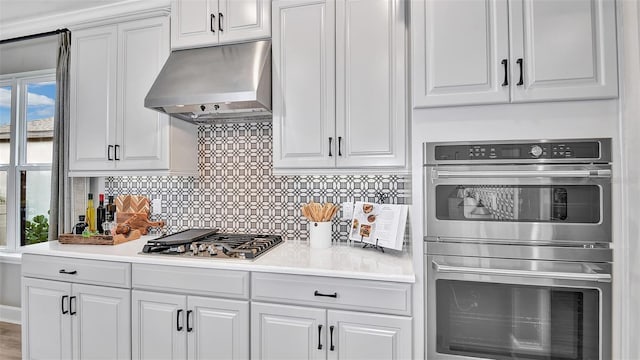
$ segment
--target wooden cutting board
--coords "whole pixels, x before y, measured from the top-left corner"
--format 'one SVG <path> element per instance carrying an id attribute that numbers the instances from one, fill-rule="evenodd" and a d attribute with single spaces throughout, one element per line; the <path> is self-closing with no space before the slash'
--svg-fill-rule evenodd
<path id="1" fill-rule="evenodd" d="M 132 230 L 133 229 L 140 231 L 142 235 L 147 235 L 149 227 L 162 227 L 166 224 L 162 221 L 150 221 L 148 218 L 148 213 L 141 212 L 137 213 L 125 212 L 116 212 L 116 224 L 128 224 Z"/>
<path id="2" fill-rule="evenodd" d="M 150 212 L 150 202 L 148 198 L 142 195 L 118 195 L 115 200 L 116 210 L 117 213 L 144 213 L 148 215 Z"/>

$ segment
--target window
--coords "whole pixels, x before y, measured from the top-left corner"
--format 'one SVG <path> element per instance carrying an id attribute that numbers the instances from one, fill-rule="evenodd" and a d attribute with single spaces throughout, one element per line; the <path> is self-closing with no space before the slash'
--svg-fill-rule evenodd
<path id="1" fill-rule="evenodd" d="M 49 70 L 0 76 L 0 248 L 15 249 L 23 245 L 46 241 L 48 236 L 52 151 L 56 86 L 55 79 L 55 70 Z"/>

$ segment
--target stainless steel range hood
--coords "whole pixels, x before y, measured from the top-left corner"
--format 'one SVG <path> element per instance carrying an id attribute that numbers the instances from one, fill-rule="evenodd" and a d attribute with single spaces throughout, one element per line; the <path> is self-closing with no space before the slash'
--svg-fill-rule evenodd
<path id="1" fill-rule="evenodd" d="M 145 98 L 145 107 L 169 114 L 174 117 L 193 122 L 209 122 L 216 119 L 230 119 L 271 115 L 271 42 L 267 40 L 252 42 L 176 51 L 172 52 Z"/>

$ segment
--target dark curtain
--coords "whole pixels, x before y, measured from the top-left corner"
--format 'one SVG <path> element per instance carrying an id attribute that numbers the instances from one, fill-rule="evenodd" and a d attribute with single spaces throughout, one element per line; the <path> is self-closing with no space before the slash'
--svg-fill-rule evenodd
<path id="1" fill-rule="evenodd" d="M 51 173 L 51 192 L 49 234 L 49 240 L 57 240 L 59 234 L 69 232 L 70 225 L 64 226 L 71 218 L 71 198 L 69 182 L 67 175 L 68 165 L 67 161 L 68 155 L 69 126 L 70 108 L 70 77 L 69 72 L 71 37 L 70 31 L 62 31 L 58 36 L 58 53 L 56 75 L 56 99 L 54 120 L 53 149 L 53 155 Z"/>

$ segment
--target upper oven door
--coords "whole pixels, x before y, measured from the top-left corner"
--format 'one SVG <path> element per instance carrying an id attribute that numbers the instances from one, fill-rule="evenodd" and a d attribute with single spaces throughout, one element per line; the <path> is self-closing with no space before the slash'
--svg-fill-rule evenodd
<path id="1" fill-rule="evenodd" d="M 493 241 L 509 243 L 535 242 L 540 243 L 599 243 L 611 241 L 611 165 L 475 165 L 469 166 L 451 165 L 447 166 L 425 166 L 426 192 L 426 240 L 464 239 Z"/>

